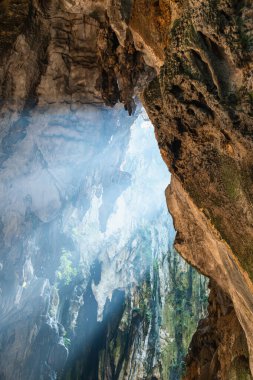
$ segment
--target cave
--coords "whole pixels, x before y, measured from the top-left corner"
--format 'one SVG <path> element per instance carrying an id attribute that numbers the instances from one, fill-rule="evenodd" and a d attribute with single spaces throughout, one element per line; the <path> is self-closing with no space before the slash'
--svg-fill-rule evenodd
<path id="1" fill-rule="evenodd" d="M 252 168 L 253 86 L 253 9 L 251 1 L 213 0 L 170 1 L 166 0 L 2 0 L 0 4 L 0 259 L 0 380 L 77 380 L 154 380 L 237 380 L 252 379 L 253 324 L 253 204 Z"/>
<path id="2" fill-rule="evenodd" d="M 2 218 L 2 304 L 4 319 L 1 324 L 2 347 L 1 378 L 48 379 L 110 379 L 148 377 L 177 379 L 183 373 L 183 362 L 191 339 L 200 319 L 205 317 L 208 297 L 207 279 L 201 276 L 180 258 L 173 248 L 175 233 L 172 220 L 167 210 L 164 192 L 170 181 L 170 174 L 160 155 L 153 127 L 140 102 L 134 114 L 130 117 L 122 105 L 116 109 L 81 105 L 73 110 L 63 107 L 38 114 L 33 110 L 14 124 L 4 139 L 5 158 L 2 164 L 1 181 L 6 190 L 3 195 Z M 13 303 L 12 296 L 19 297 Z"/>

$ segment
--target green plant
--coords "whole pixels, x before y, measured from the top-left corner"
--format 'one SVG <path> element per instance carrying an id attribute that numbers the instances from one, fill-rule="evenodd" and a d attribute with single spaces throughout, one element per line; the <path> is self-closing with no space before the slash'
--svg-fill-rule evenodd
<path id="1" fill-rule="evenodd" d="M 71 343 L 71 341 L 68 337 L 64 336 L 63 338 L 65 347 L 68 348 L 70 347 Z"/>
<path id="2" fill-rule="evenodd" d="M 64 249 L 62 249 L 62 254 L 60 260 L 60 266 L 57 272 L 56 271 L 56 276 L 57 280 L 62 282 L 66 285 L 70 285 L 69 284 L 73 278 L 77 275 L 77 271 L 75 267 L 74 269 L 73 263 L 71 259 L 71 252 Z"/>
<path id="3" fill-rule="evenodd" d="M 207 296 L 206 279 L 201 277 L 193 268 L 180 264 L 180 260 L 177 253 L 173 249 L 168 252 L 169 275 L 169 290 L 166 296 L 163 312 L 162 321 L 162 325 L 167 332 L 167 337 L 161 353 L 164 378 L 179 379 L 179 374 L 183 374 L 185 365 L 184 360 L 193 334 L 196 330 L 199 319 L 204 317 L 207 305 Z"/>
<path id="4" fill-rule="evenodd" d="M 145 314 L 146 319 L 148 323 L 150 323 L 152 319 L 152 313 L 150 309 L 148 309 Z"/>
<path id="5" fill-rule="evenodd" d="M 154 272 L 158 272 L 159 270 L 159 263 L 157 259 L 154 259 L 153 266 L 153 268 Z"/>

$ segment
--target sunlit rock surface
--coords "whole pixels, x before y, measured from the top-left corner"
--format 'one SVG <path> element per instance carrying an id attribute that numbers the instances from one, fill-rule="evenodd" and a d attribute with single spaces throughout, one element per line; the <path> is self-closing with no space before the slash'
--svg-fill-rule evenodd
<path id="1" fill-rule="evenodd" d="M 53 379 L 58 378 L 113 379 L 147 379 L 151 377 L 177 379 L 182 370 L 182 362 L 192 335 L 200 318 L 204 315 L 207 292 L 205 280 L 180 259 L 172 249 L 175 233 L 170 216 L 167 212 L 164 191 L 170 179 L 169 173 L 160 156 L 151 124 L 144 112 L 139 110 L 133 119 L 121 108 L 110 110 L 87 106 L 71 112 L 68 107 L 52 108 L 46 112 L 32 112 L 11 125 L 2 143 L 1 184 L 1 333 L 1 379 Z"/>

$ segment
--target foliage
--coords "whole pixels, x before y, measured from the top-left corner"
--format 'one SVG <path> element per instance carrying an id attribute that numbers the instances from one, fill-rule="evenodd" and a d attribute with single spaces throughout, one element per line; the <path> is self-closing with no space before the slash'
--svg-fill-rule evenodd
<path id="1" fill-rule="evenodd" d="M 233 160 L 226 157 L 221 157 L 221 168 L 222 180 L 225 191 L 231 201 L 235 201 L 238 197 L 240 193 L 241 184 L 240 183 L 240 174 L 237 167 L 235 162 Z"/>
<path id="2" fill-rule="evenodd" d="M 178 380 L 179 376 L 183 373 L 184 367 L 184 360 L 193 334 L 196 330 L 197 326 L 199 320 L 204 317 L 207 304 L 207 294 L 206 279 L 198 274 L 194 269 L 186 264 L 183 264 L 178 254 L 173 249 L 168 256 L 170 279 L 169 285 L 170 290 L 165 302 L 163 319 L 162 324 L 168 332 L 168 338 L 166 344 L 163 348 L 162 353 L 162 357 L 164 373 L 164 378 L 168 378 L 171 380 Z"/>
<path id="3" fill-rule="evenodd" d="M 148 323 L 150 323 L 152 320 L 152 312 L 149 308 L 149 310 L 146 310 L 145 317 Z"/>
<path id="4" fill-rule="evenodd" d="M 68 348 L 70 347 L 71 343 L 71 341 L 68 337 L 64 336 L 63 338 L 65 347 Z"/>
<path id="5" fill-rule="evenodd" d="M 64 283 L 64 285 L 69 285 L 73 278 L 77 275 L 77 271 L 74 267 L 71 258 L 72 257 L 71 252 L 64 249 L 62 249 L 62 254 L 60 260 L 60 266 L 57 272 L 56 271 L 56 276 L 57 280 Z"/>

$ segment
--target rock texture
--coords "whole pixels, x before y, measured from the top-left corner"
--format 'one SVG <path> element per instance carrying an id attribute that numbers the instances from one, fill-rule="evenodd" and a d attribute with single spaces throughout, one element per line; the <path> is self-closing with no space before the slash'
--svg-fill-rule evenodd
<path id="1" fill-rule="evenodd" d="M 186 359 L 186 365 L 187 369 L 183 379 L 188 380 L 192 380 L 197 378 L 214 380 L 222 378 L 229 379 L 251 379 L 250 370 L 248 364 L 248 348 L 244 333 L 238 321 L 231 301 L 225 293 L 211 281 L 211 290 L 209 300 L 208 317 L 200 321 L 197 332 L 193 337 L 188 355 Z"/>
<path id="2" fill-rule="evenodd" d="M 122 1 L 118 0 L 96 1 L 83 0 L 33 1 L 6 0 L 1 2 L 0 31 L 0 57 L 1 135 L 2 142 L 7 137 L 14 145 L 18 134 L 23 132 L 19 120 L 19 112 L 25 116 L 30 108 L 46 109 L 51 103 L 57 107 L 62 103 L 74 110 L 77 103 L 86 103 L 114 105 L 120 100 L 131 115 L 135 109 L 133 94 L 142 94 L 142 101 L 156 129 L 156 134 L 161 153 L 173 176 L 172 184 L 168 192 L 168 201 L 177 231 L 176 248 L 189 262 L 214 280 L 232 302 L 235 312 L 230 320 L 238 320 L 246 337 L 249 354 L 245 350 L 237 356 L 231 355 L 231 370 L 220 371 L 213 368 L 211 373 L 221 379 L 240 378 L 236 367 L 242 365 L 241 356 L 245 357 L 243 367 L 250 365 L 253 374 L 253 336 L 252 331 L 253 309 L 253 258 L 252 159 L 253 92 L 253 48 L 252 1 L 214 0 L 136 0 Z M 4 143 L 1 152 L 1 160 L 6 160 L 6 149 Z M 230 350 L 230 342 L 221 338 L 223 346 Z M 222 323 L 218 330 L 223 337 Z M 9 125 L 14 126 L 15 133 L 10 131 Z"/>
<path id="3" fill-rule="evenodd" d="M 251 154 L 252 104 L 251 100 L 252 82 L 252 27 L 249 18 L 252 13 L 252 3 L 244 2 L 239 6 L 232 2 L 196 2 L 182 3 L 182 16 L 173 22 L 170 34 L 170 44 L 160 76 L 150 83 L 144 95 L 144 100 L 156 129 L 157 137 L 162 154 L 174 176 L 168 195 L 169 207 L 174 217 L 175 225 L 177 231 L 176 248 L 190 263 L 215 280 L 232 299 L 237 316 L 246 334 L 250 356 L 252 357 L 252 250 L 252 199 Z M 249 362 L 252 368 L 252 358 Z M 226 378 L 223 373 L 220 378 Z"/>

